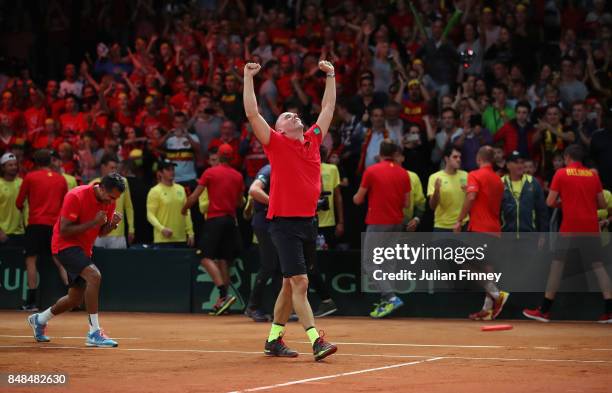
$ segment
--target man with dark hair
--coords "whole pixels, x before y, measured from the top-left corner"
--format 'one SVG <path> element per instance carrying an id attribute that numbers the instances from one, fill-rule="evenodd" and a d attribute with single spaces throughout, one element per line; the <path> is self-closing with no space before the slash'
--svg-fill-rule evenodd
<path id="1" fill-rule="evenodd" d="M 124 249 L 133 242 L 135 236 L 134 223 L 134 211 L 130 191 L 126 179 L 124 179 L 126 184 L 126 189 L 117 200 L 115 210 L 124 217 L 126 217 L 128 222 L 128 241 L 126 244 L 124 220 L 121 220 L 116 228 L 105 236 L 101 236 L 97 238 L 94 244 L 97 247 L 113 249 Z M 117 156 L 113 154 L 106 154 L 101 158 L 100 167 L 101 178 L 96 178 L 89 183 L 94 184 L 100 182 L 102 178 L 112 173 L 117 173 L 119 160 Z"/>
<path id="2" fill-rule="evenodd" d="M 525 317 L 543 322 L 549 322 L 551 317 L 550 311 L 563 274 L 564 265 L 572 251 L 578 250 L 582 257 L 592 262 L 592 267 L 602 292 L 604 303 L 604 312 L 597 322 L 604 323 L 612 323 L 612 287 L 610 278 L 603 264 L 604 260 L 601 251 L 601 240 L 599 234 L 600 230 L 597 209 L 607 209 L 601 182 L 598 175 L 583 165 L 585 150 L 579 144 L 572 144 L 565 149 L 564 156 L 566 167 L 557 170 L 552 181 L 546 203 L 551 208 L 560 207 L 562 212 L 562 220 L 560 230 L 560 236 L 557 241 L 544 296 L 541 305 L 535 309 L 524 309 L 522 313 Z"/>
<path id="3" fill-rule="evenodd" d="M 108 337 L 100 327 L 98 319 L 98 301 L 101 279 L 100 272 L 91 259 L 93 244 L 97 236 L 105 235 L 115 229 L 122 217 L 115 210 L 115 202 L 125 190 L 125 181 L 120 175 L 113 173 L 102 178 L 101 182 L 91 185 L 76 187 L 67 194 L 62 205 L 61 212 L 53 228 L 52 249 L 53 254 L 67 271 L 69 288 L 67 295 L 58 300 L 54 305 L 43 312 L 33 314 L 28 317 L 28 322 L 32 329 L 36 342 L 46 342 L 50 341 L 45 332 L 49 319 L 78 306 L 85 300 L 86 309 L 89 315 L 89 332 L 86 337 L 86 345 L 98 347 L 117 347 L 117 342 Z"/>
<path id="4" fill-rule="evenodd" d="M 219 290 L 219 296 L 213 308 L 214 315 L 222 315 L 236 301 L 236 297 L 228 293 L 230 283 L 229 266 L 240 249 L 241 242 L 236 215 L 236 210 L 242 205 L 244 185 L 242 174 L 229 165 L 235 152 L 229 144 L 223 144 L 218 147 L 219 165 L 209 168 L 203 173 L 198 182 L 198 186 L 185 202 L 181 212 L 185 214 L 189 208 L 197 202 L 200 195 L 207 189 L 209 200 L 209 205 L 201 236 L 199 240 L 199 247 L 203 255 L 201 263 L 208 273 Z"/>
<path id="5" fill-rule="evenodd" d="M 444 151 L 443 155 L 444 159 L 444 169 L 430 175 L 427 187 L 427 196 L 429 199 L 429 206 L 434 212 L 434 221 L 433 232 L 451 232 L 463 205 L 468 174 L 466 171 L 461 170 L 461 153 L 459 149 L 449 144 Z M 467 216 L 463 223 L 467 222 Z"/>
<path id="6" fill-rule="evenodd" d="M 279 100 L 279 94 L 276 82 L 280 76 L 280 70 L 278 61 L 272 60 L 266 63 L 264 67 L 264 72 L 265 80 L 259 90 L 259 99 L 261 107 L 262 115 L 266 121 L 270 123 L 274 121 L 275 118 L 281 114 L 282 103 Z"/>
<path id="7" fill-rule="evenodd" d="M 490 234 L 492 243 L 501 236 L 500 210 L 504 191 L 503 183 L 493 169 L 494 155 L 494 149 L 489 146 L 482 146 L 477 155 L 478 170 L 473 171 L 468 174 L 466 193 L 462 209 L 454 226 L 454 232 L 461 232 L 464 220 L 469 214 L 470 218 L 467 231 Z M 493 320 L 500 314 L 509 296 L 509 292 L 501 291 L 492 281 L 484 282 L 484 288 L 486 292 L 485 301 L 481 310 L 470 315 L 469 318 L 473 320 Z M 492 273 L 493 269 L 488 260 L 483 269 Z"/>
<path id="8" fill-rule="evenodd" d="M 348 109 L 352 113 L 362 122 L 368 124 L 374 108 L 381 108 L 386 105 L 388 98 L 386 94 L 381 92 L 374 92 L 374 80 L 371 73 L 367 73 L 362 75 L 359 81 L 359 89 L 357 94 L 353 96 L 348 105 L 349 105 Z"/>
<path id="9" fill-rule="evenodd" d="M 245 65 L 243 99 L 246 113 L 255 135 L 261 142 L 272 166 L 270 200 L 267 217 L 271 219 L 270 233 L 278 254 L 283 275 L 283 284 L 275 305 L 274 320 L 264 347 L 264 353 L 269 356 L 296 357 L 299 353 L 288 348 L 282 339 L 286 322 L 294 308 L 312 345 L 315 361 L 324 359 L 337 351 L 337 347 L 322 338 L 315 327 L 313 313 L 307 298 L 308 282 L 305 254 L 315 248 L 316 237 L 315 216 L 317 203 L 321 190 L 320 155 L 319 148 L 327 133 L 333 117 L 336 97 L 336 91 L 334 67 L 329 61 L 319 61 L 319 69 L 326 74 L 325 89 L 321 104 L 321 112 L 315 124 L 305 133 L 303 123 L 296 113 L 286 112 L 278 116 L 274 131 L 259 113 L 254 88 L 254 77 L 261 68 L 259 64 L 249 63 Z"/>
<path id="10" fill-rule="evenodd" d="M 441 118 L 440 131 L 435 134 L 435 145 L 431 155 L 431 159 L 434 164 L 439 164 L 448 145 L 452 144 L 452 141 L 458 139 L 463 133 L 463 129 L 457 127 L 457 113 L 453 108 L 447 107 L 442 109 L 441 114 Z"/>
<path id="11" fill-rule="evenodd" d="M 185 188 L 174 181 L 176 164 L 169 160 L 165 159 L 159 162 L 157 167 L 159 179 L 159 183 L 150 189 L 147 195 L 146 202 L 146 218 L 153 228 L 153 240 L 156 247 L 163 248 L 182 248 L 194 246 L 194 233 L 191 212 L 187 211 L 185 215 L 178 214 L 187 199 Z"/>
<path id="12" fill-rule="evenodd" d="M 503 142 L 504 155 L 508 156 L 514 151 L 518 151 L 522 158 L 534 157 L 536 151 L 536 147 L 534 141 L 536 130 L 530 122 L 531 106 L 527 101 L 519 101 L 515 107 L 516 118 L 507 122 L 494 134 L 494 143 Z"/>
<path id="13" fill-rule="evenodd" d="M 68 191 L 67 183 L 63 176 L 51 170 L 51 151 L 44 148 L 35 152 L 33 157 L 37 169 L 27 174 L 22 183 L 16 201 L 16 205 L 19 210 L 24 210 L 26 199 L 28 206 L 28 223 L 25 234 L 26 266 L 28 277 L 28 293 L 26 301 L 22 309 L 32 311 L 37 311 L 37 261 L 38 257 L 51 258 L 50 248 L 53 226 L 59 215 L 64 196 Z M 60 267 L 60 274 L 65 282 L 65 274 Z"/>
<path id="14" fill-rule="evenodd" d="M 381 161 L 368 168 L 364 173 L 359 189 L 353 197 L 353 202 L 357 205 L 364 203 L 366 195 L 368 195 L 368 212 L 366 218 L 367 229 L 365 233 L 398 232 L 403 231 L 404 208 L 410 207 L 410 196 L 411 186 L 410 179 L 403 168 L 394 161 L 395 154 L 401 151 L 398 145 L 389 140 L 381 142 L 379 154 Z M 395 311 L 405 303 L 396 294 L 388 281 L 375 281 L 381 294 L 381 301 L 369 315 L 373 318 L 383 318 Z M 366 233 L 366 242 L 364 255 L 371 255 L 368 251 L 371 247 Z M 368 269 L 374 266 L 370 260 L 363 260 L 363 266 Z"/>
<path id="15" fill-rule="evenodd" d="M 513 108 L 509 106 L 506 99 L 508 90 L 506 85 L 500 83 L 493 86 L 492 91 L 493 103 L 486 107 L 482 115 L 483 124 L 494 136 L 500 128 L 507 122 L 515 117 L 515 112 Z"/>

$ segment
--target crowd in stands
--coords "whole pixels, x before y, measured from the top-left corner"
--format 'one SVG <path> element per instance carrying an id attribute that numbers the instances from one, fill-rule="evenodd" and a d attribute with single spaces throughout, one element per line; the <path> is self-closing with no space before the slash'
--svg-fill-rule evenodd
<path id="1" fill-rule="evenodd" d="M 501 175 L 509 173 L 506 163 L 520 157 L 545 194 L 555 170 L 563 166 L 562 152 L 569 144 L 579 144 L 588 152 L 585 165 L 597 169 L 605 189 L 612 190 L 612 16 L 610 3 L 603 0 L 391 1 L 279 1 L 208 0 L 163 2 L 150 0 L 92 0 L 79 2 L 52 0 L 36 8 L 28 1 L 4 3 L 5 24 L 0 45 L 5 56 L 0 63 L 0 154 L 14 153 L 21 178 L 35 168 L 35 151 L 50 148 L 57 162 L 55 170 L 85 185 L 107 173 L 112 162 L 129 183 L 126 205 L 134 209 L 123 230 L 130 244 L 151 243 L 164 229 L 147 216 L 147 194 L 159 182 L 181 185 L 189 196 L 202 172 L 217 161 L 221 145 L 226 162 L 244 175 L 246 191 L 268 159 L 245 119 L 242 98 L 242 69 L 248 60 L 263 66 L 255 81 L 261 113 L 271 126 L 283 111 L 295 112 L 310 126 L 319 112 L 326 75 L 317 68 L 320 58 L 334 63 L 337 85 L 336 117 L 324 144 L 322 161 L 336 166 L 339 174 L 332 187 L 339 187 L 346 224 L 326 219 L 325 226 L 345 225 L 337 234 L 343 242 L 358 248 L 365 211 L 351 202 L 364 170 L 378 161 L 380 142 L 390 138 L 403 148 L 402 166 L 415 174 L 430 198 L 436 189 L 429 177 L 452 159 L 453 149 L 461 154 L 454 170 L 475 170 L 478 148 L 487 144 L 496 148 L 495 170 Z M 191 222 L 184 232 L 191 238 L 204 218 L 197 206 L 191 210 Z M 422 205 L 417 231 L 434 227 L 430 208 Z M 164 180 L 163 168 L 174 167 L 174 178 Z"/>

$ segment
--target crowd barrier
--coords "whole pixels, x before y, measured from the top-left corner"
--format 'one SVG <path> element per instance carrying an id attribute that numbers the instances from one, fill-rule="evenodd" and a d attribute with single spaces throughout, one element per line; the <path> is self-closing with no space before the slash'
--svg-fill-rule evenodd
<path id="1" fill-rule="evenodd" d="M 207 313 L 212 307 L 218 296 L 218 291 L 211 279 L 200 265 L 198 256 L 194 250 L 178 250 L 140 248 L 123 250 L 95 249 L 94 260 L 102 274 L 100 305 L 101 311 Z M 359 250 L 351 251 L 318 251 L 318 258 L 321 270 L 325 276 L 333 298 L 339 309 L 338 315 L 353 316 L 367 316 L 379 298 L 377 294 L 362 292 L 361 287 Z M 407 317 L 450 318 L 464 318 L 481 307 L 483 296 L 478 290 L 458 293 L 445 292 L 435 293 L 403 293 L 399 294 L 406 304 L 393 315 Z M 22 249 L 0 249 L 0 309 L 17 309 L 22 305 L 27 293 L 27 279 Z M 554 319 L 595 320 L 602 311 L 601 294 L 591 293 L 559 293 L 553 309 Z M 245 307 L 259 265 L 257 249 L 253 246 L 235 260 L 231 270 L 232 290 L 239 300 L 231 308 L 231 312 L 241 312 Z M 55 266 L 50 260 L 42 259 L 39 263 L 40 290 L 38 304 L 46 308 L 66 293 Z M 513 293 L 500 318 L 509 319 L 522 318 L 521 311 L 524 306 L 533 307 L 539 305 L 543 293 Z M 265 295 L 266 311 L 270 312 L 274 302 L 271 286 L 268 285 Z M 314 309 L 320 300 L 311 290 L 310 297 Z"/>

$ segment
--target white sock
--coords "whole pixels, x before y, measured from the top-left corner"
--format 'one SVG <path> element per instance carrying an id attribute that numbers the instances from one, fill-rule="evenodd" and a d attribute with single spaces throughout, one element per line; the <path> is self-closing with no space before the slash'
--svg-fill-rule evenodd
<path id="1" fill-rule="evenodd" d="M 491 297 L 486 295 L 485 296 L 485 300 L 482 309 L 486 311 L 491 310 L 493 307 L 493 301 Z"/>
<path id="2" fill-rule="evenodd" d="M 93 333 L 98 330 L 100 329 L 98 319 L 98 315 L 97 313 L 95 314 L 89 314 L 89 329 L 90 327 L 89 333 Z"/>
<path id="3" fill-rule="evenodd" d="M 38 318 L 37 318 L 39 323 L 45 325 L 43 324 L 47 324 L 48 321 L 55 316 L 51 311 L 51 307 L 49 307 L 49 308 L 42 312 L 38 314 Z"/>

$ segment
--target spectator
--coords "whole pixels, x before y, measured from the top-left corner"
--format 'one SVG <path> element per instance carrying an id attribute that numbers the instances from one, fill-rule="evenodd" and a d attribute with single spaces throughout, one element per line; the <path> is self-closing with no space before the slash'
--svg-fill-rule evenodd
<path id="1" fill-rule="evenodd" d="M 387 101 L 387 95 L 384 93 L 374 91 L 374 81 L 371 74 L 366 73 L 361 76 L 359 82 L 359 90 L 357 94 L 352 97 L 348 106 L 348 110 L 364 123 L 368 122 L 374 108 L 381 108 L 385 106 Z"/>
<path id="2" fill-rule="evenodd" d="M 415 123 L 424 128 L 425 124 L 422 117 L 428 113 L 427 108 L 427 102 L 431 99 L 428 91 L 418 79 L 413 79 L 408 82 L 408 93 L 407 97 L 404 97 L 404 79 L 400 77 L 400 87 L 395 97 L 395 101 L 403 106 L 402 110 L 401 117 L 408 122 Z"/>
<path id="3" fill-rule="evenodd" d="M 229 164 L 235 169 L 241 169 L 242 159 L 239 153 L 239 148 L 240 144 L 239 135 L 237 134 L 236 125 L 232 120 L 225 120 L 221 125 L 220 136 L 214 139 L 209 143 L 208 150 L 217 149 L 223 144 L 227 144 L 232 147 L 232 156 Z"/>
<path id="4" fill-rule="evenodd" d="M 82 82 L 76 79 L 76 70 L 74 64 L 66 64 L 64 72 L 65 79 L 59 83 L 59 91 L 58 96 L 61 98 L 71 95 L 80 98 L 82 94 L 83 84 Z"/>
<path id="5" fill-rule="evenodd" d="M 443 154 L 447 146 L 452 143 L 453 139 L 457 138 L 462 135 L 463 129 L 457 127 L 457 114 L 455 110 L 449 107 L 447 107 L 442 110 L 441 117 L 441 127 L 435 135 L 435 145 L 432 151 L 431 158 L 432 162 L 436 165 L 440 164 Z"/>
<path id="6" fill-rule="evenodd" d="M 194 129 L 198 137 L 200 144 L 200 161 L 205 162 L 208 157 L 208 147 L 212 140 L 219 137 L 223 119 L 215 114 L 215 110 L 212 105 L 212 99 L 207 94 L 198 99 L 198 104 L 192 117 L 189 121 L 188 126 L 190 129 Z"/>
<path id="7" fill-rule="evenodd" d="M 192 247 L 194 244 L 194 234 L 190 211 L 186 211 L 185 214 L 178 214 L 185 202 L 187 198 L 184 187 L 174 182 L 176 163 L 166 159 L 158 163 L 158 170 L 160 182 L 149 191 L 146 204 L 147 208 L 147 219 L 154 229 L 154 236 L 153 240 L 156 246 L 162 248 L 183 248 L 187 246 Z"/>
<path id="8" fill-rule="evenodd" d="M 561 103 L 562 101 L 564 108 L 570 108 L 572 102 L 577 101 L 582 101 L 586 99 L 588 92 L 584 83 L 576 78 L 575 69 L 575 61 L 570 57 L 564 57 L 561 61 L 561 77 L 559 85 Z"/>
<path id="9" fill-rule="evenodd" d="M 359 171 L 360 173 L 368 167 L 379 161 L 378 153 L 380 150 L 380 144 L 385 140 L 390 138 L 397 142 L 395 135 L 391 135 L 385 126 L 384 112 L 382 108 L 373 108 L 371 115 L 371 122 L 372 126 L 369 128 L 362 128 L 363 140 L 359 165 Z"/>
<path id="10" fill-rule="evenodd" d="M 576 142 L 583 146 L 586 152 L 589 148 L 591 143 L 592 134 L 596 131 L 597 127 L 594 121 L 587 118 L 587 114 L 584 102 L 580 101 L 577 101 L 571 104 L 571 121 L 570 128 L 573 133 L 577 137 Z"/>
<path id="11" fill-rule="evenodd" d="M 280 75 L 279 63 L 275 60 L 265 64 L 264 69 L 264 74 L 265 80 L 259 89 L 258 100 L 260 102 L 262 115 L 268 123 L 273 124 L 275 120 L 281 112 L 281 105 L 279 102 L 279 94 L 276 82 Z"/>
<path id="12" fill-rule="evenodd" d="M 467 121 L 462 133 L 460 134 L 455 134 L 451 139 L 451 143 L 461 150 L 462 154 L 462 168 L 466 171 L 471 171 L 477 169 L 478 166 L 476 160 L 478 150 L 483 146 L 492 144 L 493 138 L 488 130 L 482 127 L 482 120 L 480 115 L 471 115 Z"/>
<path id="13" fill-rule="evenodd" d="M 189 133 L 187 127 L 187 116 L 182 112 L 175 112 L 173 120 L 173 129 L 167 133 L 161 146 L 165 151 L 167 159 L 176 164 L 175 175 L 173 173 L 172 180 L 182 185 L 188 187 L 192 190 L 195 189 L 196 178 L 195 163 L 200 153 L 200 143 L 197 135 Z"/>
<path id="14" fill-rule="evenodd" d="M 506 85 L 500 84 L 496 84 L 492 90 L 493 104 L 486 107 L 482 115 L 483 125 L 486 128 L 494 135 L 505 123 L 515 117 L 514 109 L 509 106 L 506 100 L 508 91 Z"/>
<path id="15" fill-rule="evenodd" d="M 525 101 L 519 101 L 515 108 L 516 118 L 505 123 L 494 136 L 494 143 L 502 142 L 504 155 L 508 156 L 514 151 L 518 151 L 521 157 L 536 157 L 536 147 L 534 141 L 536 134 L 536 130 L 530 122 L 530 117 L 531 107 L 529 103 Z"/>
<path id="16" fill-rule="evenodd" d="M 58 219 L 64 196 L 68 192 L 66 180 L 60 175 L 50 170 L 51 160 L 51 154 L 50 150 L 42 149 L 37 151 L 34 155 L 34 159 L 37 169 L 29 173 L 22 182 L 16 201 L 16 207 L 23 212 L 27 199 L 28 213 L 28 223 L 26 227 L 25 241 L 26 251 L 26 265 L 28 280 L 28 294 L 22 310 L 36 311 L 38 301 L 37 262 L 39 258 L 51 259 L 51 241 L 53 226 Z M 58 266 L 63 282 L 67 284 L 66 271 Z"/>

